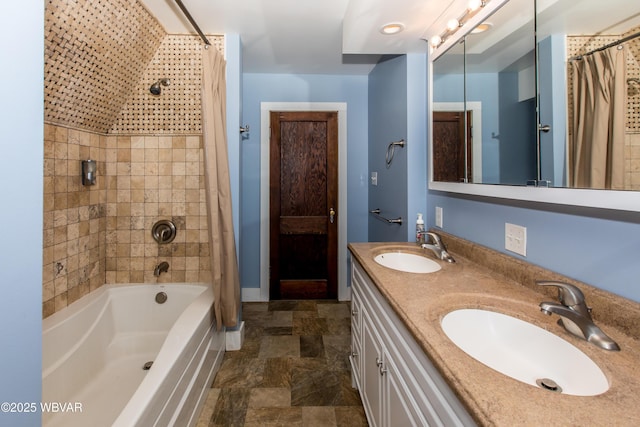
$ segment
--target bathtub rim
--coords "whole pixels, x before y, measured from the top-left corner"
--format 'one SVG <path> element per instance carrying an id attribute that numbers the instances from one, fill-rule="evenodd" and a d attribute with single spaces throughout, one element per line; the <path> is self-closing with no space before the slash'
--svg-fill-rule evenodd
<path id="1" fill-rule="evenodd" d="M 165 291 L 171 293 L 171 286 L 178 289 L 186 287 L 202 291 L 194 294 L 193 299 L 184 309 L 172 325 L 154 361 L 154 366 L 164 366 L 166 369 L 156 370 L 151 369 L 135 390 L 130 400 L 121 408 L 116 420 L 121 419 L 122 414 L 130 414 L 132 425 L 143 415 L 146 409 L 152 402 L 155 390 L 159 388 L 179 357 L 185 352 L 190 340 L 191 335 L 184 337 L 185 326 L 191 325 L 190 334 L 206 320 L 208 332 L 215 328 L 215 317 L 213 313 L 213 305 L 214 297 L 213 288 L 210 284 L 202 282 L 193 283 L 176 282 L 158 284 L 138 283 L 106 284 L 70 304 L 64 309 L 43 319 L 42 335 L 68 322 L 73 322 L 75 317 L 80 315 L 87 308 L 91 310 L 93 304 L 102 304 L 98 309 L 98 315 L 94 322 L 87 326 L 88 331 L 92 328 L 108 305 L 111 291 L 126 288 L 130 288 L 153 295 L 157 292 Z M 50 371 L 55 368 L 56 363 L 52 363 L 46 370 Z M 42 373 L 44 378 L 45 369 L 43 365 Z M 220 332 L 224 335 L 224 328 Z"/>

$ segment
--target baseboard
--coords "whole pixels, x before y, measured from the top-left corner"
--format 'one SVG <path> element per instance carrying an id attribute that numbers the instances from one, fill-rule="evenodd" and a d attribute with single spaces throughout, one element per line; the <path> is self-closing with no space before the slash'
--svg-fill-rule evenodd
<path id="1" fill-rule="evenodd" d="M 231 331 L 226 331 L 226 351 L 236 351 L 241 349 L 244 341 L 244 327 L 245 323 L 242 321 L 239 327 Z"/>
<path id="2" fill-rule="evenodd" d="M 241 291 L 242 302 L 264 302 L 269 300 L 262 297 L 262 293 L 260 288 L 242 288 Z"/>

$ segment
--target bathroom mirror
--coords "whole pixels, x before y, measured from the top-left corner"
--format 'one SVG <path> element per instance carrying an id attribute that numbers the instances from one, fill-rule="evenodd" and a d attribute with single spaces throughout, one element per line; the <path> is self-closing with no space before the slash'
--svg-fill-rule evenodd
<path id="1" fill-rule="evenodd" d="M 459 146 L 458 151 L 466 152 L 467 167 L 471 171 L 456 181 L 490 184 L 525 185 L 529 180 L 536 179 L 535 76 L 534 70 L 535 45 L 534 8 L 531 0 L 511 0 L 464 37 L 462 43 L 458 43 L 448 50 L 433 63 L 433 95 L 434 173 L 444 168 L 438 163 L 438 153 L 442 151 L 453 151 Z M 461 96 L 465 105 L 466 117 L 461 113 L 467 132 L 467 141 L 455 141 L 449 132 L 443 134 L 444 125 L 436 119 L 447 106 L 456 103 Z M 438 176 L 434 175 L 434 180 L 440 180 Z"/>
<path id="2" fill-rule="evenodd" d="M 640 58 L 640 37 L 624 44 L 628 47 L 627 63 L 631 63 L 624 77 L 628 101 L 627 111 L 636 113 L 625 120 L 625 191 L 593 191 L 597 186 L 572 185 L 569 176 L 568 138 L 571 132 L 567 118 L 571 115 L 570 90 L 567 86 L 569 57 L 600 47 L 640 30 L 640 3 L 618 0 L 607 2 L 588 0 L 537 0 L 510 0 L 493 13 L 488 9 L 480 21 L 489 29 L 476 35 L 464 29 L 454 36 L 465 42 L 463 52 L 450 49 L 443 52 L 432 52 L 432 112 L 437 112 L 443 103 L 453 103 L 447 83 L 458 70 L 447 66 L 453 63 L 464 63 L 463 77 L 454 78 L 465 82 L 467 110 L 476 115 L 472 102 L 480 102 L 481 130 L 472 125 L 471 145 L 481 147 L 481 174 L 475 174 L 476 160 L 471 156 L 473 179 L 456 181 L 448 180 L 438 181 L 434 175 L 430 182 L 429 189 L 519 199 L 639 211 L 640 198 L 634 190 L 640 190 L 640 148 L 640 131 L 637 127 L 640 97 L 634 83 Z M 489 72 L 499 74 L 490 78 L 497 90 L 484 100 L 473 92 L 488 89 L 480 80 L 489 78 Z M 511 122 L 504 119 L 506 113 L 514 113 L 517 108 L 532 114 L 523 113 Z M 517 92 L 502 90 L 506 83 L 518 87 Z M 539 94 L 539 123 L 536 116 L 536 88 Z M 491 108 L 495 108 L 498 119 L 491 119 Z M 534 9 L 538 28 L 534 28 Z M 635 127 L 629 125 L 631 119 L 636 121 Z M 548 132 L 538 131 L 539 124 Z M 538 44 L 537 53 L 535 49 L 536 32 Z M 457 55 L 462 55 L 465 59 L 453 59 Z M 480 184 L 501 184 L 495 186 L 475 185 Z M 435 171 L 439 166 L 434 164 L 431 169 Z M 589 35 L 579 38 L 575 35 Z M 431 135 L 432 147 L 435 141 Z"/>

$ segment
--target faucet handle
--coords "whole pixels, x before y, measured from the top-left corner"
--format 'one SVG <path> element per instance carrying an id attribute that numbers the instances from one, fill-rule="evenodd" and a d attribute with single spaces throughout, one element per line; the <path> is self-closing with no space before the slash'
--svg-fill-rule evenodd
<path id="1" fill-rule="evenodd" d="M 585 297 L 581 290 L 574 285 L 562 282 L 550 281 L 536 281 L 536 284 L 543 286 L 554 286 L 558 288 L 558 297 L 560 302 L 567 307 L 572 307 L 577 309 L 585 315 L 589 314 L 591 310 L 585 303 Z"/>
<path id="2" fill-rule="evenodd" d="M 439 247 L 446 250 L 446 248 L 440 237 L 437 233 L 430 231 L 428 231 L 424 234 L 429 237 L 435 246 Z"/>

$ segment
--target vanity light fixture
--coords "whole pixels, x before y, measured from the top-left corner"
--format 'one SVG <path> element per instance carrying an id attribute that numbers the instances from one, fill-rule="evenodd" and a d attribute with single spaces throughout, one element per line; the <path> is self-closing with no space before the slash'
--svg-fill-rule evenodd
<path id="1" fill-rule="evenodd" d="M 447 21 L 446 28 L 442 33 L 432 36 L 429 42 L 432 48 L 434 49 L 438 47 L 443 43 L 460 28 L 464 26 L 466 22 L 476 14 L 481 8 L 485 7 L 490 0 L 470 0 L 464 13 L 458 18 L 453 18 Z M 483 29 L 476 32 L 486 31 L 490 26 L 490 25 Z"/>
<path id="2" fill-rule="evenodd" d="M 471 12 L 475 11 L 482 7 L 484 7 L 485 3 L 484 5 L 485 2 L 481 0 L 470 0 L 468 4 L 468 11 Z"/>
<path id="3" fill-rule="evenodd" d="M 380 32 L 385 35 L 392 35 L 397 34 L 403 31 L 405 27 L 404 24 L 396 22 L 397 23 L 389 23 L 384 25 L 380 28 Z"/>
<path id="4" fill-rule="evenodd" d="M 455 31 L 460 26 L 460 22 L 456 19 L 450 19 L 447 23 L 447 30 L 450 31 Z"/>

